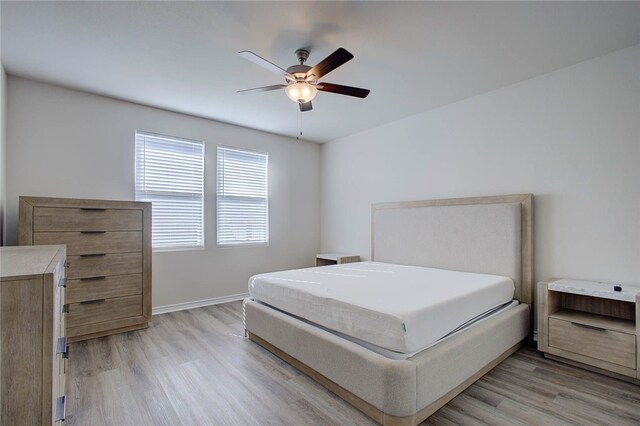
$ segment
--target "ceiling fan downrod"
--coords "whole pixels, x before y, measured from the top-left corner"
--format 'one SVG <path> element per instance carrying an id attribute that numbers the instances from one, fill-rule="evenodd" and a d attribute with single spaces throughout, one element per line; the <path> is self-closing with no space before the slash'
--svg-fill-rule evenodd
<path id="1" fill-rule="evenodd" d="M 299 49 L 295 51 L 295 55 L 297 58 L 299 62 L 299 65 L 303 65 L 306 60 L 308 59 L 309 55 L 310 54 L 308 50 L 303 49 Z"/>

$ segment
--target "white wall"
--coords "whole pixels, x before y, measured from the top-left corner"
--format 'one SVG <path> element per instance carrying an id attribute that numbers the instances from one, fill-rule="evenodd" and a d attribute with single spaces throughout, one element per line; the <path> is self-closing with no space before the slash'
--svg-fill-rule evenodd
<path id="1" fill-rule="evenodd" d="M 322 150 L 322 249 L 370 256 L 370 205 L 378 202 L 533 192 L 535 196 L 535 270 L 537 279 L 553 276 L 640 283 L 640 44 L 577 65 L 325 144 Z"/>
<path id="2" fill-rule="evenodd" d="M 18 197 L 22 195 L 134 200 L 134 134 L 136 129 L 205 141 L 205 230 L 206 250 L 156 252 L 153 256 L 153 307 L 238 294 L 246 292 L 248 278 L 255 273 L 308 266 L 312 265 L 319 246 L 319 215 L 320 147 L 315 144 L 103 97 L 9 76 L 8 82 L 7 203 L 7 238 L 9 244 L 17 244 Z M 270 242 L 269 247 L 217 249 L 215 239 L 215 201 L 216 147 L 218 143 L 269 152 Z"/>

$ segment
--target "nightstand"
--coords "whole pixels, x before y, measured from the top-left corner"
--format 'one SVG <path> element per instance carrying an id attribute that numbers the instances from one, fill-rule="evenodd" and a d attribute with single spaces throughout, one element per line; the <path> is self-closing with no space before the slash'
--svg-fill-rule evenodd
<path id="1" fill-rule="evenodd" d="M 356 255 L 345 254 L 337 253 L 327 253 L 323 254 L 317 254 L 316 259 L 316 266 L 322 266 L 340 264 L 358 262 L 360 261 L 360 256 Z"/>
<path id="2" fill-rule="evenodd" d="M 538 349 L 544 353 L 546 357 L 567 363 L 638 384 L 640 359 L 638 344 L 640 340 L 640 287 L 623 285 L 621 292 L 614 291 L 613 284 L 561 279 L 554 279 L 538 283 L 538 304 L 537 308 L 538 320 Z"/>

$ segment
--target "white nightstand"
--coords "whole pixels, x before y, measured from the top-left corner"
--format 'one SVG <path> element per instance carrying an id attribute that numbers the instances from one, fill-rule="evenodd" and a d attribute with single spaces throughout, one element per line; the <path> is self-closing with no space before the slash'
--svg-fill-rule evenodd
<path id="1" fill-rule="evenodd" d="M 613 284 L 598 283 L 585 281 L 552 279 L 538 283 L 538 348 L 547 357 L 636 383 L 640 383 L 640 352 L 638 348 L 640 340 L 640 287 L 622 285 L 622 292 L 614 291 Z"/>
<path id="2" fill-rule="evenodd" d="M 356 255 L 336 253 L 326 253 L 324 254 L 317 254 L 316 259 L 316 266 L 322 266 L 340 264 L 358 262 L 360 261 L 360 256 Z"/>

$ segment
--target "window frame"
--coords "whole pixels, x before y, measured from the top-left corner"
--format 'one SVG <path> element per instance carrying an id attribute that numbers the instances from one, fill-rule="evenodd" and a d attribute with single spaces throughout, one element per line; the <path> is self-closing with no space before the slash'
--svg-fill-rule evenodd
<path id="1" fill-rule="evenodd" d="M 244 247 L 248 248 L 265 247 L 269 247 L 270 243 L 270 202 L 269 179 L 269 153 L 265 151 L 261 151 L 223 144 L 218 144 L 216 148 L 216 183 L 215 187 L 216 217 L 216 247 L 220 249 L 235 248 L 240 248 Z M 219 239 L 220 217 L 218 208 L 220 171 L 219 168 L 219 148 L 249 153 L 264 155 L 266 158 L 265 179 L 266 183 L 266 197 L 265 195 L 266 206 L 265 229 L 266 241 L 250 242 L 244 242 L 220 243 Z M 243 197 L 250 198 L 256 199 L 256 197 Z"/>
<path id="2" fill-rule="evenodd" d="M 191 246 L 179 245 L 156 247 L 153 246 L 153 219 L 152 222 L 152 252 L 164 252 L 181 251 L 204 250 L 206 247 L 206 226 L 205 215 L 206 193 L 206 146 L 205 141 L 147 131 L 136 129 L 134 137 L 134 197 L 136 201 L 141 201 L 154 202 L 147 200 L 138 200 L 137 179 L 137 146 L 138 135 L 147 136 L 152 138 L 165 139 L 169 141 L 182 142 L 202 145 L 202 199 L 200 213 L 201 231 L 201 240 L 200 244 Z M 153 214 L 153 205 L 152 207 L 152 216 Z M 172 191 L 166 191 L 169 193 Z"/>

